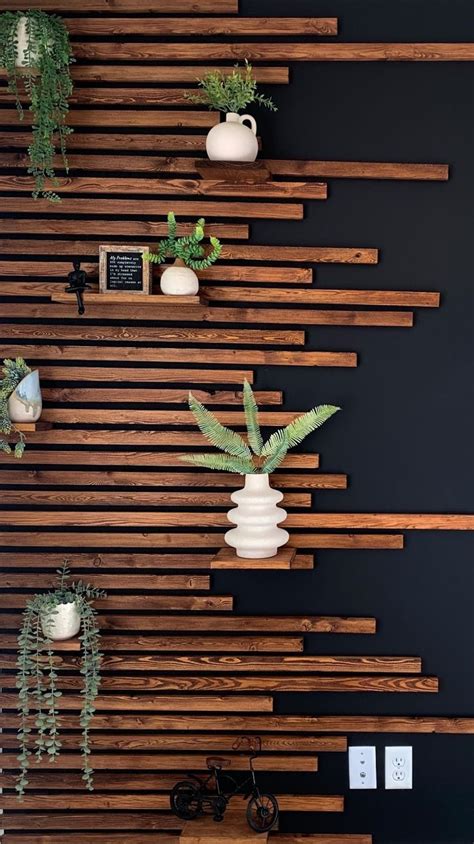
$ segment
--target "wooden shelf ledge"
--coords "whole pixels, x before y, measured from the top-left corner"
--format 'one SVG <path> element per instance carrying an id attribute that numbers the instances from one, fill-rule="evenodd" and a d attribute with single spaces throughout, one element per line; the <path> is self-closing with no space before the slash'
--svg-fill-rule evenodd
<path id="1" fill-rule="evenodd" d="M 239 557 L 231 548 L 225 547 L 220 550 L 214 557 L 211 562 L 211 569 L 284 569 L 289 570 L 294 562 L 296 555 L 296 548 L 290 547 L 286 547 L 279 550 L 277 554 L 270 558 L 250 559 Z"/>
<path id="2" fill-rule="evenodd" d="M 264 844 L 268 841 L 268 833 L 258 833 L 252 830 L 247 823 L 244 812 L 244 807 L 242 807 L 242 814 L 227 814 L 222 822 L 216 822 L 209 816 L 186 822 L 179 837 L 179 844 L 220 844 L 220 842 L 232 842 L 232 844 Z"/>
<path id="3" fill-rule="evenodd" d="M 98 293 L 85 291 L 84 296 L 84 300 L 85 304 L 118 304 L 153 305 L 171 307 L 187 305 L 202 305 L 201 298 L 199 295 L 175 295 L 118 292 L 104 293 Z M 76 300 L 74 294 L 63 292 L 52 293 L 49 300 L 53 303 L 68 304 L 76 305 Z"/>

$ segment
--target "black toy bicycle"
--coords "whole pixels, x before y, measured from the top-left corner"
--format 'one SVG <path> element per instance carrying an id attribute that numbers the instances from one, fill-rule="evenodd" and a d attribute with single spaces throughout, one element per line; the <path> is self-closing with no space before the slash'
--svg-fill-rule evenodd
<path id="1" fill-rule="evenodd" d="M 207 757 L 206 762 L 209 772 L 207 778 L 188 773 L 189 779 L 178 782 L 174 787 L 170 796 L 171 809 L 181 820 L 192 820 L 208 812 L 212 814 L 215 821 L 222 821 L 230 799 L 241 792 L 244 800 L 249 799 L 246 815 L 249 826 L 256 832 L 267 832 L 272 829 L 278 819 L 279 809 L 276 797 L 270 793 L 261 793 L 258 787 L 253 763 L 261 749 L 261 739 L 257 736 L 239 738 L 233 745 L 234 751 L 246 746 L 250 753 L 249 762 L 250 775 L 240 785 L 229 774 L 221 774 L 222 769 L 231 765 L 230 760 L 219 757 Z"/>

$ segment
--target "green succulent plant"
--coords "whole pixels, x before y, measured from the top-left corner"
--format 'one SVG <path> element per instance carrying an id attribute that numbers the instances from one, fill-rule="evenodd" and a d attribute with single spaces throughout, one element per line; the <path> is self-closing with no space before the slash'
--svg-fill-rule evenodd
<path id="1" fill-rule="evenodd" d="M 219 239 L 210 236 L 211 249 L 206 255 L 206 251 L 202 244 L 205 233 L 205 218 L 199 218 L 195 226 L 194 232 L 190 236 L 177 237 L 177 225 L 174 213 L 170 211 L 167 216 L 168 226 L 168 237 L 161 240 L 158 244 L 156 253 L 145 253 L 143 257 L 153 263 L 161 264 L 169 257 L 182 261 L 186 266 L 194 270 L 202 270 L 206 269 L 216 262 L 220 256 L 222 249 Z"/>
<path id="2" fill-rule="evenodd" d="M 68 168 L 66 153 L 66 137 L 73 131 L 65 124 L 68 113 L 68 101 L 73 89 L 69 66 L 73 60 L 67 29 L 60 17 L 39 10 L 4 12 L 0 15 L 0 66 L 6 69 L 8 77 L 8 90 L 14 96 L 20 121 L 25 117 L 21 98 L 21 81 L 23 81 L 32 117 L 32 140 L 28 149 L 29 159 L 28 173 L 32 175 L 34 180 L 33 198 L 43 197 L 52 202 L 59 202 L 60 198 L 56 192 L 47 187 L 48 180 L 52 180 L 53 188 L 57 184 L 54 168 L 54 159 L 56 152 L 56 135 L 66 172 Z M 24 57 L 27 63 L 21 69 L 16 66 L 18 42 L 17 27 L 22 18 L 26 18 L 27 49 Z"/>
<path id="3" fill-rule="evenodd" d="M 219 70 L 210 72 L 198 80 L 200 91 L 186 95 L 189 100 L 194 103 L 207 105 L 211 109 L 226 112 L 241 112 L 251 104 L 263 105 L 273 111 L 277 111 L 277 107 L 271 98 L 258 93 L 256 81 L 254 77 L 252 65 L 246 59 L 243 67 L 236 65 L 232 73 L 226 74 Z"/>
<path id="4" fill-rule="evenodd" d="M 218 471 L 226 471 L 242 474 L 270 474 L 280 465 L 289 450 L 300 443 L 311 433 L 321 426 L 341 408 L 330 405 L 317 406 L 293 420 L 287 427 L 276 430 L 265 442 L 262 436 L 258 416 L 258 407 L 250 384 L 245 379 L 243 387 L 243 402 L 247 431 L 247 441 L 238 433 L 221 424 L 215 416 L 190 393 L 189 398 L 189 405 L 199 428 L 207 440 L 223 453 L 219 454 L 187 454 L 180 457 L 181 461 Z"/>
<path id="5" fill-rule="evenodd" d="M 22 458 L 25 448 L 25 435 L 14 424 L 10 419 L 8 407 L 8 400 L 18 385 L 31 370 L 25 362 L 23 358 L 19 357 L 13 360 L 11 359 L 4 359 L 2 368 L 3 378 L 0 379 L 0 434 L 6 435 L 0 438 L 0 450 L 8 454 L 12 453 L 12 448 L 6 437 L 13 435 L 18 436 L 18 441 L 14 447 L 14 455 L 18 458 Z"/>
<path id="6" fill-rule="evenodd" d="M 93 599 L 106 597 L 106 593 L 80 581 L 69 583 L 71 575 L 66 561 L 57 572 L 57 587 L 50 592 L 35 595 L 27 601 L 18 638 L 17 676 L 19 727 L 18 731 L 20 772 L 15 787 L 20 800 L 28 783 L 28 772 L 33 751 L 38 763 L 46 753 L 50 761 L 57 761 L 61 748 L 58 703 L 62 693 L 57 685 L 58 671 L 54 655 L 54 644 L 43 629 L 42 622 L 46 621 L 46 633 L 58 605 L 64 603 L 75 602 L 81 621 L 79 640 L 81 644 L 80 671 L 83 679 L 82 696 L 82 706 L 79 718 L 82 734 L 80 744 L 82 755 L 82 776 L 87 790 L 93 790 L 93 770 L 90 764 L 90 751 L 89 728 L 95 711 L 94 704 L 100 685 L 100 634 L 97 621 L 97 613 L 92 604 Z"/>

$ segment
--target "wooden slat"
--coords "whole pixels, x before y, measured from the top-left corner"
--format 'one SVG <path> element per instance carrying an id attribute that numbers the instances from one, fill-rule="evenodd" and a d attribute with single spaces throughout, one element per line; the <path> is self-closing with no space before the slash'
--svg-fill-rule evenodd
<path id="1" fill-rule="evenodd" d="M 185 596 L 153 595 L 148 594 L 139 596 L 131 595 L 109 596 L 109 608 L 131 610 L 141 609 L 150 611 L 155 610 L 222 611 L 230 611 L 233 607 L 233 596 L 221 595 L 209 595 L 203 596 L 199 595 Z M 23 607 L 26 599 L 24 595 L 0 595 L 0 608 L 16 608 Z M 100 602 L 96 605 L 100 607 Z"/>
<path id="2" fill-rule="evenodd" d="M 137 473 L 118 471 L 85 471 L 78 474 L 78 469 L 68 472 L 61 469 L 47 470 L 23 470 L 17 468 L 13 471 L 2 469 L 1 484 L 7 486 L 17 486 L 21 484 L 54 486 L 61 485 L 84 486 L 124 486 L 133 487 L 132 501 L 146 500 L 146 493 L 137 493 L 136 488 L 142 486 L 165 487 L 228 487 L 233 489 L 241 487 L 241 479 L 232 474 L 180 473 Z M 346 476 L 321 474 L 313 476 L 282 475 L 276 477 L 275 482 L 281 489 L 305 487 L 309 489 L 343 489 L 347 487 Z M 207 503 L 226 507 L 229 503 L 228 494 L 220 496 L 201 492 L 193 494 L 192 501 L 199 504 L 199 495 Z M 177 492 L 166 493 L 172 505 L 185 506 L 189 493 L 180 496 Z M 291 494 L 285 498 L 285 502 L 294 506 L 307 506 L 309 500 Z M 150 502 L 160 503 L 160 498 L 153 492 Z M 2 493 L 2 501 L 7 504 L 8 493 Z M 63 502 L 62 493 L 58 493 L 60 497 L 58 503 Z M 81 493 L 77 492 L 77 503 L 81 498 Z M 85 499 L 91 494 L 86 492 Z"/>
<path id="3" fill-rule="evenodd" d="M 171 656 L 107 654 L 102 657 L 101 671 L 147 671 L 184 672 L 201 671 L 239 674 L 243 672 L 256 673 L 270 671 L 285 673 L 323 672 L 330 673 L 366 673 L 419 674 L 421 670 L 421 661 L 418 657 L 390 656 L 330 656 L 326 655 L 308 656 L 252 656 L 246 655 L 230 656 Z M 0 607 L 5 608 L 23 606 L 26 597 L 6 594 L 0 597 Z M 119 721 L 97 716 L 94 720 L 92 729 L 109 729 L 113 727 L 120 728 Z M 77 665 L 77 659 L 68 655 L 54 657 L 58 666 L 71 669 Z M 2 655 L 0 659 L 0 666 L 8 668 L 16 665 L 16 656 Z M 99 600 L 94 604 L 99 608 L 104 608 L 104 600 Z M 122 716 L 122 728 L 126 728 L 126 717 Z M 152 600 L 164 600 L 161 596 Z M 4 727 L 10 722 L 4 720 Z"/>
<path id="4" fill-rule="evenodd" d="M 300 290 L 294 289 L 206 287 L 201 288 L 201 294 L 212 301 L 221 301 L 280 302 L 287 304 L 294 303 L 307 305 L 314 304 L 361 305 L 408 307 L 439 307 L 440 294 L 436 292 L 406 291 L 322 289 Z"/>
<path id="5" fill-rule="evenodd" d="M 173 554 L 82 554 L 68 553 L 68 558 L 74 570 L 88 568 L 103 570 L 116 568 L 123 569 L 183 569 L 199 569 L 206 570 L 211 569 L 215 554 L 191 554 L 182 552 Z M 0 552 L 0 568 L 59 568 L 63 562 L 63 555 L 47 554 L 9 554 Z M 290 565 L 294 569 L 312 569 L 314 565 L 314 554 L 296 554 Z M 254 568 L 267 567 L 264 561 L 263 567 L 260 560 L 248 560 L 238 557 L 234 568 Z M 146 625 L 150 621 L 145 618 L 140 624 Z M 129 623 L 133 626 L 133 619 L 128 619 Z M 5 620 L 5 627 L 9 626 L 9 621 Z M 373 632 L 372 628 L 362 632 Z"/>
<path id="6" fill-rule="evenodd" d="M 67 840 L 73 844 L 116 844 L 120 842 L 127 844 L 159 844 L 179 844 L 179 834 L 170 834 L 157 832 L 140 834 L 131 832 L 127 833 L 114 832 L 90 833 L 86 835 L 79 833 L 68 833 Z M 29 844 L 63 844 L 64 840 L 63 834 L 56 835 L 52 834 L 29 835 Z M 24 844 L 24 836 L 20 833 L 19 835 L 6 833 L 3 837 L 3 844 Z M 339 844 L 336 839 L 331 839 L 329 844 Z M 357 840 L 354 844 L 360 844 Z"/>
<path id="7" fill-rule="evenodd" d="M 281 182 L 243 183 L 185 179 L 147 179 L 120 177 L 76 177 L 58 178 L 54 189 L 61 194 L 95 194 L 118 195 L 137 194 L 161 196 L 200 196 L 295 199 L 323 200 L 327 198 L 327 187 L 325 183 L 311 182 Z M 111 111 L 88 110 L 76 112 L 70 111 L 69 125 L 114 126 L 129 125 L 133 120 L 133 125 L 138 126 L 164 125 L 169 126 L 214 126 L 217 120 L 211 114 L 212 122 L 206 112 L 201 113 L 161 111 L 148 112 L 144 111 L 130 112 L 121 110 Z M 27 176 L 0 176 L 0 190 L 7 192 L 31 192 L 32 179 Z M 0 121 L 12 122 L 14 113 L 0 108 Z M 178 114 L 189 115 L 186 119 L 177 116 Z M 156 115 L 162 115 L 161 120 L 157 120 Z"/>
<path id="8" fill-rule="evenodd" d="M 186 218 L 202 216 L 214 218 L 272 219 L 299 220 L 303 218 L 303 208 L 301 204 L 271 202 L 234 202 L 202 200 L 173 200 L 173 208 L 177 216 Z M 61 214 L 78 216 L 95 214 L 99 215 L 108 214 L 124 216 L 129 215 L 143 216 L 150 215 L 165 217 L 169 209 L 169 200 L 127 199 L 101 199 L 64 197 L 61 204 Z M 35 201 L 30 197 L 2 197 L 2 211 L 12 213 L 51 212 L 51 205 L 47 200 L 39 199 Z M 94 136 L 88 136 L 87 146 L 95 145 Z M 129 145 L 128 139 L 122 137 L 120 143 L 122 149 L 125 144 Z M 141 147 L 143 136 L 138 135 Z M 77 137 L 71 134 L 71 138 Z M 108 139 L 112 136 L 104 136 Z"/>
<path id="9" fill-rule="evenodd" d="M 74 492 L 28 491 L 2 492 L 2 504 L 7 505 L 52 507 L 57 506 L 126 506 L 130 507 L 139 506 L 156 506 L 175 507 L 196 506 L 219 507 L 231 507 L 232 503 L 229 493 L 215 493 L 137 492 L 134 488 L 131 492 L 113 491 L 99 492 L 95 491 L 81 492 L 75 490 Z M 311 495 L 294 493 L 289 493 L 284 496 L 282 503 L 285 507 L 309 508 L 311 504 Z M 77 483 L 80 483 L 80 476 L 77 476 Z M 226 567 L 236 568 L 236 565 Z"/>
<path id="10" fill-rule="evenodd" d="M 153 446 L 157 448 L 170 445 L 182 447 L 197 445 L 203 447 L 202 437 L 199 432 L 180 429 L 174 430 L 139 429 L 135 431 L 130 429 L 111 429 L 103 428 L 96 430 L 75 428 L 75 430 L 44 427 L 28 434 L 28 443 L 33 447 L 39 444 L 86 446 L 104 445 L 109 446 L 113 445 L 129 447 L 135 436 L 140 436 L 140 446 Z M 344 487 L 343 475 L 333 476 L 335 482 Z M 318 455 L 312 455 L 314 462 L 313 467 L 317 468 L 319 464 Z M 287 460 L 298 459 L 301 455 L 289 454 Z M 9 461 L 9 457 L 5 454 L 5 459 Z M 294 464 L 286 463 L 287 467 Z"/>
<path id="11" fill-rule="evenodd" d="M 337 18 L 319 17 L 242 17 L 236 18 L 195 17 L 177 18 L 148 18 L 144 22 L 143 18 L 118 18 L 114 17 L 92 18 L 66 18 L 65 22 L 71 36 L 85 36 L 104 35 L 108 38 L 123 34 L 154 35 L 158 36 L 203 35 L 207 36 L 220 35 L 269 35 L 281 36 L 298 35 L 311 35 L 328 36 L 337 34 Z M 198 10 L 203 11 L 200 5 Z"/>
<path id="12" fill-rule="evenodd" d="M 126 791 L 134 791 L 153 790 L 154 792 L 171 789 L 175 784 L 177 779 L 176 774 L 164 773 L 137 773 L 109 772 L 105 774 L 97 770 L 94 777 L 95 792 Z M 63 788 L 67 790 L 75 789 L 80 790 L 83 786 L 80 778 L 74 771 L 69 773 L 63 772 L 38 771 L 32 770 L 28 776 L 30 787 L 27 791 L 28 796 L 32 788 L 46 788 L 54 790 Z M 2 774 L 0 778 L 0 786 L 4 788 L 13 788 L 15 783 L 15 776 L 11 774 Z M 336 738 L 332 740 L 342 742 L 338 750 L 343 750 L 347 744 L 346 739 Z M 295 810 L 303 810 L 296 807 L 302 806 L 298 797 L 298 803 L 294 802 Z M 312 740 L 317 743 L 319 741 L 325 742 L 324 738 Z M 231 743 L 235 740 L 233 736 L 229 736 Z M 290 795 L 285 795 L 288 799 Z"/>
<path id="13" fill-rule="evenodd" d="M 158 43 L 150 42 L 137 44 L 125 43 L 84 42 L 75 45 L 75 57 L 91 61 L 189 61 L 242 60 L 246 58 L 250 61 L 443 61 L 474 61 L 474 43 L 447 43 L 437 42 L 415 43 L 355 43 L 333 42 L 309 43 L 257 43 L 253 42 L 243 43 Z"/>
<path id="14" fill-rule="evenodd" d="M 169 809 L 169 794 L 140 795 L 135 793 L 131 794 L 125 794 L 119 795 L 82 794 L 78 795 L 26 795 L 21 804 L 21 808 L 37 810 L 59 809 L 68 810 L 93 809 L 103 810 L 132 809 L 138 804 L 145 808 L 160 810 Z M 278 795 L 280 811 L 343 812 L 343 798 L 329 795 L 318 796 L 313 794 L 304 796 L 284 795 Z M 3 796 L 5 811 L 19 808 L 16 796 Z M 302 761 L 296 757 L 295 766 L 290 770 L 301 770 Z M 270 759 L 266 764 L 266 770 L 275 770 Z"/>
<path id="15" fill-rule="evenodd" d="M 384 179 L 393 180 L 446 181 L 449 177 L 449 165 L 442 164 L 298 160 L 274 159 L 263 161 L 274 175 L 322 178 Z M 195 159 L 187 157 L 141 156 L 123 154 L 112 157 L 98 154 L 73 154 L 68 157 L 70 169 L 128 171 L 157 173 L 162 172 L 195 174 Z M 76 90 L 72 97 L 106 102 L 108 97 L 112 102 L 116 102 L 115 96 L 124 98 L 134 96 L 148 98 L 150 102 L 159 102 L 166 99 L 168 104 L 184 104 L 181 100 L 186 89 L 144 89 L 89 88 Z M 27 153 L 10 152 L 0 154 L 0 168 L 23 167 L 27 162 Z M 11 96 L 6 89 L 0 89 L 0 100 L 10 100 Z M 62 160 L 57 156 L 55 163 L 58 170 L 62 169 Z M 9 224 L 13 221 L 4 221 L 2 225 Z"/>
<path id="16" fill-rule="evenodd" d="M 208 590 L 210 586 L 210 580 L 209 576 L 185 575 L 119 575 L 87 575 L 87 582 L 97 587 L 110 590 L 118 589 L 177 590 Z M 51 588 L 57 579 L 55 574 L 36 575 L 30 573 L 26 575 L 1 573 L 0 578 L 3 589 L 28 588 Z M 78 649 L 78 640 L 72 639 L 58 645 L 59 649 Z M 16 647 L 14 640 L 5 637 L 4 648 Z M 149 644 L 153 646 L 153 640 L 147 640 Z M 123 640 L 124 647 L 128 641 Z M 193 648 L 191 641 L 188 647 Z M 162 645 L 166 650 L 166 643 Z"/>
<path id="17" fill-rule="evenodd" d="M 164 326 L 145 327 L 131 326 L 65 325 L 4 324 L 0 324 L 0 337 L 11 339 L 19 337 L 37 340 L 62 339 L 73 340 L 139 342 L 150 344 L 154 340 L 161 345 L 167 343 L 201 344 L 199 343 L 242 345 L 293 345 L 302 346 L 305 342 L 305 334 L 303 330 L 265 328 L 265 330 L 231 328 Z M 107 356 L 117 354 L 117 361 L 126 361 L 127 347 L 115 349 L 104 346 L 98 347 L 75 347 L 89 359 L 100 360 L 101 348 Z M 180 363 L 179 356 L 192 354 L 193 350 L 154 349 L 153 353 L 162 356 L 155 359 L 165 363 Z M 62 356 L 60 347 L 38 346 L 38 350 L 45 359 L 51 356 L 58 362 Z M 212 364 L 212 354 L 221 350 L 195 350 L 196 361 Z M 232 355 L 247 354 L 239 350 L 226 350 L 222 352 L 227 356 L 224 363 L 232 363 Z M 177 355 L 175 360 L 167 355 Z M 5 307 L 2 303 L 2 315 Z M 34 347 L 29 352 L 31 357 Z"/>
<path id="18" fill-rule="evenodd" d="M 214 695 L 149 695 L 145 694 L 135 695 L 112 694 L 114 695 L 99 695 L 93 704 L 97 710 L 141 711 L 228 712 L 273 712 L 273 698 L 268 695 L 251 696 L 239 695 L 218 696 Z M 326 751 L 345 751 L 347 743 L 346 738 L 337 737 L 314 737 L 310 740 L 312 744 L 311 750 Z M 62 710 L 78 710 L 82 708 L 83 700 L 80 695 L 63 694 L 57 703 Z M 18 699 L 17 694 L 1 694 L 0 705 L 5 709 L 17 709 Z M 173 740 L 173 736 L 162 736 L 168 749 Z M 216 743 L 227 741 L 228 737 L 224 735 L 215 737 Z M 108 780 L 104 779 L 103 787 L 113 787 Z M 181 741 L 185 741 L 188 735 L 184 733 L 181 737 Z M 180 736 L 174 737 L 175 743 L 180 740 Z M 278 741 L 275 736 L 271 741 Z M 97 781 L 95 787 L 100 787 Z M 2 780 L 0 776 L 0 788 Z"/>
<path id="19" fill-rule="evenodd" d="M 17 219 L 10 218 L 1 220 L 2 233 L 22 234 L 40 234 L 44 235 L 73 234 L 84 236 L 94 234 L 111 234 L 160 238 L 167 235 L 167 223 L 160 221 L 120 221 L 49 219 L 44 218 L 32 219 Z M 206 223 L 206 233 L 224 239 L 239 239 L 246 240 L 249 236 L 249 226 L 244 224 Z M 26 160 L 26 153 L 24 158 L 18 153 L 0 155 L 0 167 L 8 166 L 6 161 L 13 156 L 18 157 L 18 162 L 22 167 Z M 194 228 L 193 224 L 180 222 L 177 226 L 178 235 L 190 235 Z M 114 169 L 121 166 L 116 156 L 97 156 L 105 161 L 116 162 Z M 48 279 L 50 274 L 50 269 L 48 265 Z"/>
<path id="20" fill-rule="evenodd" d="M 474 530 L 474 515 L 468 514 L 400 514 L 327 513 L 321 514 L 290 515 L 285 524 L 292 527 L 307 527 L 357 529 L 394 529 L 417 530 Z"/>
<path id="21" fill-rule="evenodd" d="M 153 550 L 160 547 L 190 548 L 220 548 L 224 543 L 224 534 L 214 533 L 209 534 L 192 532 L 184 533 L 120 533 L 115 531 L 112 533 L 87 531 L 87 535 L 82 532 L 50 532 L 45 531 L 4 531 L 0 535 L 4 547 L 31 546 L 39 547 L 98 548 L 149 548 Z M 349 534 L 345 533 L 331 534 L 313 533 L 315 534 L 293 534 L 289 542 L 293 547 L 309 549 L 372 549 L 397 550 L 403 548 L 404 538 L 402 534 Z"/>
<path id="22" fill-rule="evenodd" d="M 173 815 L 164 813 L 137 811 L 136 813 L 126 812 L 101 814 L 97 812 L 87 813 L 83 812 L 76 814 L 71 812 L 61 813 L 28 813 L 28 830 L 70 830 L 125 829 L 139 830 L 143 829 L 154 830 L 179 829 L 182 823 Z M 25 824 L 25 816 L 17 811 L 15 812 L 2 814 L 2 827 L 7 830 L 11 829 L 24 830 Z M 139 801 L 135 800 L 135 808 L 139 808 Z M 18 810 L 18 802 L 14 809 Z M 62 841 L 64 841 L 64 833 L 62 833 Z"/>
<path id="23" fill-rule="evenodd" d="M 182 450 L 175 452 L 168 451 L 162 452 L 118 451 L 104 452 L 78 450 L 74 451 L 33 451 L 31 445 L 25 453 L 21 465 L 38 465 L 54 463 L 60 467 L 65 465 L 88 466 L 92 467 L 114 465 L 122 469 L 126 466 L 158 467 L 169 466 L 184 468 L 184 464 L 180 460 L 183 454 Z M 279 468 L 295 468 L 316 469 L 319 464 L 319 456 L 310 454 L 290 454 L 285 457 Z M 186 448 L 197 444 L 202 448 L 209 448 L 209 443 L 205 441 L 202 435 L 185 431 L 179 444 Z M 18 466 L 18 462 L 14 455 L 5 455 L 5 463 Z M 340 479 L 346 476 L 332 476 L 336 483 L 341 483 Z M 229 478 L 229 487 L 231 482 Z"/>
<path id="24" fill-rule="evenodd" d="M 81 0 L 80 12 L 105 12 L 166 14 L 171 13 L 192 13 L 196 11 L 196 5 L 195 0 Z M 199 13 L 238 13 L 238 5 L 237 0 L 199 0 Z M 29 0 L 29 8 L 58 13 L 71 13 L 71 6 L 69 0 Z M 23 10 L 24 6 L 20 0 L 8 0 L 5 7 L 9 10 Z"/>
<path id="25" fill-rule="evenodd" d="M 374 618 L 365 618 L 326 616 L 237 616 L 193 615 L 185 617 L 177 615 L 157 616 L 119 616 L 100 613 L 100 619 L 103 629 L 115 631 L 134 630 L 138 627 L 142 632 L 146 630 L 159 631 L 212 631 L 221 633 L 225 632 L 294 633 L 319 633 L 374 634 L 376 630 L 376 623 Z M 13 614 L 2 614 L 0 618 L 5 629 L 16 629 L 21 616 Z M 68 559 L 75 565 L 75 555 L 68 555 Z"/>
<path id="26" fill-rule="evenodd" d="M 165 637 L 134 635 L 136 636 L 101 636 L 101 650 L 106 652 L 185 651 L 224 652 L 228 651 L 241 653 L 254 652 L 301 652 L 303 648 L 303 638 L 278 636 L 272 637 L 255 636 L 223 637 L 204 636 L 199 638 L 182 636 Z M 55 652 L 79 651 L 79 641 L 74 639 L 55 643 Z M 87 577 L 87 582 L 109 588 L 109 583 L 114 576 Z M 120 580 L 121 589 L 147 588 L 146 584 L 140 585 L 138 576 L 131 585 L 123 575 Z M 4 636 L 3 648 L 17 650 L 18 645 L 16 636 Z M 31 576 L 31 585 L 45 583 L 45 588 L 51 586 L 54 578 Z M 9 580 L 5 584 L 2 577 L 3 588 L 10 588 Z M 157 589 L 163 588 L 158 583 L 150 587 Z M 187 587 L 175 586 L 165 587 L 179 589 Z"/>
<path id="27" fill-rule="evenodd" d="M 97 109 L 77 110 L 71 109 L 68 113 L 68 126 L 82 126 L 101 127 L 105 126 L 118 127 L 127 127 L 128 131 L 139 127 L 202 128 L 208 129 L 220 122 L 220 116 L 214 112 L 187 110 L 182 111 L 174 110 L 107 110 Z M 0 110 L 0 125 L 8 126 L 15 125 L 17 117 L 16 110 L 5 108 Z M 18 187 L 13 189 L 13 183 L 9 189 L 26 190 L 29 178 L 18 180 Z M 24 122 L 26 126 L 34 121 L 31 113 L 27 111 L 24 114 Z M 8 190 L 6 186 L 2 188 Z M 25 187 L 21 187 L 23 183 Z"/>
<path id="28" fill-rule="evenodd" d="M 219 65 L 173 65 L 169 66 L 158 64 L 152 66 L 144 64 L 140 65 L 111 64 L 103 65 L 80 64 L 72 67 L 71 74 L 74 82 L 78 81 L 99 82 L 119 82 L 136 83 L 140 82 L 155 83 L 189 83 L 196 85 L 198 79 L 207 73 L 218 71 L 226 75 L 233 73 L 233 66 L 228 67 Z M 268 84 L 289 84 L 289 68 L 285 66 L 272 66 L 268 67 L 256 66 L 254 70 L 254 75 L 257 82 Z"/>
<path id="29" fill-rule="evenodd" d="M 131 411 L 116 409 L 112 410 L 104 409 L 97 410 L 84 408 L 64 408 L 58 409 L 48 408 L 42 411 L 42 422 L 58 422 L 62 424 L 82 423 L 131 424 L 157 424 L 186 425 L 193 426 L 194 418 L 191 411 L 175 410 L 135 410 Z M 274 426 L 287 425 L 300 415 L 302 411 L 261 411 L 260 419 L 262 426 Z M 217 408 L 215 415 L 222 424 L 244 426 L 245 422 L 245 415 L 240 411 L 224 411 Z M 338 353 L 327 353 L 332 356 Z"/>
<path id="30" fill-rule="evenodd" d="M 147 382 L 160 383 L 200 383 L 237 384 L 242 385 L 244 379 L 252 383 L 254 379 L 254 373 L 250 370 L 233 370 L 225 369 L 217 370 L 174 368 L 129 368 L 123 367 L 117 368 L 109 367 L 87 367 L 41 366 L 41 379 L 43 383 L 50 380 L 54 382 L 75 381 L 99 382 L 106 381 L 110 383 L 131 381 L 137 383 Z M 126 454 L 122 454 L 119 458 L 127 460 Z M 198 441 L 202 444 L 204 440 L 201 436 Z M 82 455 L 81 462 L 85 462 L 86 458 Z M 307 459 L 314 456 L 306 455 Z"/>
<path id="31" fill-rule="evenodd" d="M 42 387 L 42 393 L 44 400 L 54 403 L 71 402 L 88 403 L 130 403 L 139 404 L 143 403 L 152 404 L 188 404 L 189 389 L 126 387 L 103 387 L 99 388 L 70 386 L 68 387 Z M 193 393 L 198 400 L 208 405 L 242 405 L 242 395 L 241 391 L 225 390 L 215 390 L 210 392 L 193 388 Z M 282 393 L 278 391 L 255 391 L 256 398 L 260 405 L 282 405 Z"/>
<path id="32" fill-rule="evenodd" d="M 372 835 L 333 834 L 312 834 L 306 835 L 289 834 L 285 834 L 271 835 L 271 839 L 281 844 L 372 844 Z M 141 844 L 141 842 L 136 842 L 136 844 Z M 44 843 L 49 844 L 49 842 Z"/>
<path id="33" fill-rule="evenodd" d="M 124 148 L 137 151 L 162 151 L 205 152 L 206 134 L 175 134 L 147 135 L 124 131 L 115 133 L 101 133 L 75 132 L 68 137 L 68 149 L 78 149 L 83 150 L 92 149 L 113 150 L 117 149 L 123 152 Z M 0 131 L 0 148 L 6 148 L 10 149 L 14 147 L 27 148 L 31 138 L 31 133 L 18 130 Z M 137 78 L 143 77 L 147 80 L 147 66 L 143 65 L 145 72 L 138 73 L 138 68 L 123 66 L 120 76 L 124 82 L 131 77 Z M 111 68 L 103 68 L 100 74 L 101 80 L 111 76 Z M 25 209 L 31 213 L 36 210 L 37 202 L 33 208 L 29 202 Z M 2 200 L 3 207 L 6 200 Z M 87 209 L 83 213 L 90 213 Z"/>
<path id="34" fill-rule="evenodd" d="M 0 295 L 33 296 L 48 297 L 64 290 L 64 280 L 71 269 L 71 262 L 50 262 L 46 265 L 41 258 L 37 260 L 25 261 L 0 261 L 0 274 L 11 277 L 42 276 L 47 275 L 48 279 L 37 282 L 0 282 Z M 314 275 L 311 269 L 300 267 L 266 267 L 245 265 L 240 266 L 221 263 L 198 272 L 198 278 L 207 281 L 234 281 L 254 283 L 263 282 L 269 283 L 310 284 Z M 79 241 L 77 250 L 67 244 L 58 242 L 53 252 L 76 255 L 92 248 Z M 91 278 L 98 275 L 98 263 L 81 262 L 81 267 Z M 44 248 L 43 241 L 35 242 L 30 253 L 41 253 Z M 62 289 L 54 280 L 54 276 L 62 278 Z M 159 288 L 155 281 L 153 293 L 159 294 Z M 15 254 L 19 248 L 15 245 L 11 254 Z M 156 280 L 159 274 L 157 269 L 153 274 Z M 70 295 L 62 301 L 71 302 Z M 90 302 L 92 297 L 88 293 L 87 298 Z"/>

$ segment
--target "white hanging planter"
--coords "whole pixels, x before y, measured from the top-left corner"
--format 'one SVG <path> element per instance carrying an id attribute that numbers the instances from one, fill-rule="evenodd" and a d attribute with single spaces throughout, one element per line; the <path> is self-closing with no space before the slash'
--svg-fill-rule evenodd
<path id="1" fill-rule="evenodd" d="M 163 294 L 168 295 L 196 295 L 199 290 L 199 281 L 195 272 L 187 266 L 178 258 L 173 265 L 166 268 L 161 276 L 160 283 L 160 287 Z"/>
<path id="2" fill-rule="evenodd" d="M 287 514 L 285 510 L 276 505 L 284 498 L 282 493 L 271 488 L 268 474 L 246 474 L 245 479 L 245 484 L 242 489 L 232 493 L 231 498 L 238 506 L 227 513 L 228 520 L 238 526 L 225 533 L 225 542 L 236 549 L 237 556 L 252 559 L 260 559 L 275 556 L 279 548 L 287 543 L 289 539 L 289 535 L 287 531 L 276 526 L 286 518 Z"/>
<path id="3" fill-rule="evenodd" d="M 42 631 L 45 636 L 54 641 L 60 641 L 69 639 L 77 635 L 80 629 L 80 616 L 75 601 L 57 604 L 54 611 L 41 618 Z"/>
<path id="4" fill-rule="evenodd" d="M 27 16 L 22 16 L 19 20 L 17 27 L 17 55 L 15 64 L 19 68 L 32 67 L 33 69 L 38 58 L 38 55 L 36 49 L 31 51 L 30 55 L 28 55 L 29 39 L 27 28 Z"/>
<path id="5" fill-rule="evenodd" d="M 18 385 L 9 398 L 8 403 L 8 411 L 10 420 L 14 423 L 36 422 L 40 418 L 42 410 L 42 399 L 39 376 L 38 370 L 34 370 L 23 378 Z"/>
<path id="6" fill-rule="evenodd" d="M 210 160 L 221 161 L 252 162 L 257 158 L 258 150 L 258 142 L 256 137 L 257 127 L 255 119 L 250 115 L 240 115 L 229 111 L 226 115 L 226 120 L 215 126 L 209 131 L 206 141 L 206 150 Z M 250 122 L 250 128 L 244 124 L 245 120 Z"/>

